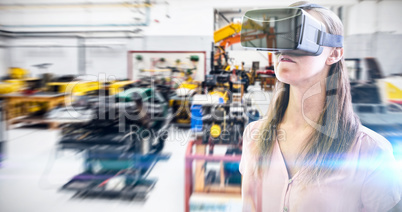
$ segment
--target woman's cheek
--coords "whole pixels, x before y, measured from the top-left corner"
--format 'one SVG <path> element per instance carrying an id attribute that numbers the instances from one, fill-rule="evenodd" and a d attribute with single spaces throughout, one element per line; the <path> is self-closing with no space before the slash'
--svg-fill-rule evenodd
<path id="1" fill-rule="evenodd" d="M 285 81 L 287 81 L 285 76 L 282 75 L 286 75 L 285 74 L 278 70 L 276 73 L 276 77 L 278 81 L 279 80 L 281 82 L 288 83 Z"/>

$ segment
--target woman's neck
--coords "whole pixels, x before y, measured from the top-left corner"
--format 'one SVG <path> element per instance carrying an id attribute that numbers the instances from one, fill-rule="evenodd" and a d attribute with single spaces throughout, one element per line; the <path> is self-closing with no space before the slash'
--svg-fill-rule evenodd
<path id="1" fill-rule="evenodd" d="M 324 106 L 325 100 L 325 80 L 322 80 L 310 86 L 306 86 L 302 87 L 298 86 L 290 86 L 289 96 L 289 100 L 287 108 L 282 121 L 282 124 L 285 124 L 295 129 L 299 129 L 307 127 L 309 125 L 313 125 L 310 123 L 317 123 Z"/>

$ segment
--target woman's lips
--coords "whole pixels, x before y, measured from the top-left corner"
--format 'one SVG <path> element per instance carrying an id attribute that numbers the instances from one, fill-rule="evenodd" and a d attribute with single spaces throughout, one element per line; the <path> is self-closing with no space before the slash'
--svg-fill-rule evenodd
<path id="1" fill-rule="evenodd" d="M 285 55 L 281 55 L 279 59 L 279 62 L 289 62 L 294 63 L 296 62 L 292 60 L 289 56 Z"/>

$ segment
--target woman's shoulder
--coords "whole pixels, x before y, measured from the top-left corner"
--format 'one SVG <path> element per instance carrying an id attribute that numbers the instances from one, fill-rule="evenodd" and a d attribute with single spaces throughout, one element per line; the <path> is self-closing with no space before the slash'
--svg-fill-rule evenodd
<path id="1" fill-rule="evenodd" d="M 374 131 L 364 126 L 360 126 L 359 128 L 359 132 L 357 141 L 360 146 L 361 152 L 364 153 L 372 153 L 370 154 L 377 153 L 385 154 L 383 153 L 392 154 L 392 146 L 390 142 L 385 138 L 381 135 Z"/>
<path id="2" fill-rule="evenodd" d="M 400 175 L 400 169 L 393 155 L 392 146 L 389 141 L 379 134 L 363 126 L 361 126 L 359 130 L 359 134 L 356 145 L 361 148 L 357 148 L 359 155 L 358 160 L 359 168 L 364 174 L 361 192 L 361 200 L 364 207 L 367 211 L 387 211 L 399 202 L 401 198 L 402 186 Z"/>
<path id="3" fill-rule="evenodd" d="M 391 143 L 385 138 L 379 134 L 368 128 L 360 125 L 358 136 L 356 142 L 356 147 L 354 152 L 357 154 L 361 165 L 363 165 L 369 173 L 377 168 L 386 164 L 390 165 L 395 165 L 395 160 Z"/>
<path id="4" fill-rule="evenodd" d="M 256 141 L 260 135 L 263 131 L 263 126 L 266 122 L 267 120 L 268 119 L 265 118 L 249 123 L 246 127 L 243 134 L 243 140 L 245 140 L 247 142 Z"/>

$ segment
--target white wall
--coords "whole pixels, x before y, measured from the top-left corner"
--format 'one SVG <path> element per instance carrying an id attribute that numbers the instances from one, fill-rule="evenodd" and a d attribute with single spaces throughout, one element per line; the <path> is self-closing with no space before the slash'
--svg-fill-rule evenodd
<path id="1" fill-rule="evenodd" d="M 141 28 L 142 32 L 129 38 L 89 38 L 100 34 L 94 33 L 78 33 L 86 38 L 86 42 L 92 43 L 92 47 L 88 47 L 85 52 L 84 65 L 86 74 L 94 74 L 99 72 L 112 73 L 121 78 L 127 77 L 127 51 L 133 50 L 190 51 L 207 51 L 207 64 L 210 64 L 210 55 L 213 33 L 214 9 L 266 7 L 281 7 L 286 6 L 294 2 L 293 0 L 273 1 L 249 0 L 250 1 L 238 0 L 229 1 L 223 0 L 167 0 L 168 4 L 164 1 L 157 1 L 150 9 L 150 19 L 149 26 L 144 27 L 104 27 L 95 29 L 132 30 Z M 401 33 L 401 18 L 402 1 L 383 0 L 377 3 L 373 1 L 341 0 L 318 0 L 312 2 L 330 6 L 346 5 L 344 12 L 347 37 L 345 39 L 346 57 L 359 57 L 372 56 L 379 57 L 386 73 L 399 71 L 399 58 L 400 52 L 395 51 L 395 44 L 400 43 L 400 38 L 396 35 Z M 42 63 L 55 63 L 51 68 L 56 74 L 77 74 L 80 61 L 77 47 L 64 47 L 60 46 L 52 48 L 32 48 L 12 47 L 8 49 L 10 55 L 8 65 L 22 67 L 37 72 L 31 65 Z M 19 12 L 13 14 L 0 12 L 0 24 L 11 24 L 17 22 L 21 23 L 40 24 L 44 18 L 49 19 L 53 18 L 44 14 L 37 16 L 31 16 L 33 12 Z M 57 43 L 64 45 L 79 45 L 76 38 L 63 39 L 51 38 L 21 38 L 12 40 L 9 45 L 20 46 L 29 43 L 38 43 L 42 42 Z M 57 15 L 68 17 L 72 24 L 81 22 L 84 14 L 86 20 L 94 19 L 92 23 L 99 23 L 95 21 L 96 13 L 103 11 L 89 10 L 77 10 L 73 13 Z M 229 53 L 231 57 L 236 57 L 237 61 L 251 62 L 260 53 L 239 53 L 243 48 L 234 46 L 233 53 Z M 47 30 L 56 31 L 62 29 L 76 30 L 80 28 L 34 28 L 17 29 L 20 30 Z M 33 1 L 23 0 L 0 0 L 5 3 L 34 3 Z M 110 2 L 107 0 L 95 0 L 91 3 L 102 2 Z M 55 3 L 49 0 L 39 0 L 37 2 Z M 65 0 L 62 2 L 83 2 L 78 0 Z M 374 32 L 381 32 L 382 36 L 372 36 Z M 123 16 L 118 16 L 120 23 L 125 20 Z M 120 37 L 128 33 L 116 34 Z M 117 14 L 109 13 L 110 18 Z M 89 31 L 96 28 L 87 28 L 85 30 Z M 107 47 L 93 47 L 95 45 Z M 51 11 L 47 11 L 50 16 Z"/>
<path id="2" fill-rule="evenodd" d="M 364 34 L 369 34 L 379 32 L 385 32 L 397 34 L 402 34 L 402 15 L 401 11 L 402 7 L 402 1 L 383 0 L 385 1 L 363 1 L 347 8 L 347 27 L 346 31 L 347 35 Z"/>
<path id="3" fill-rule="evenodd" d="M 131 39 L 117 38 L 107 38 L 103 39 L 86 39 L 84 43 L 88 46 L 85 49 L 85 61 L 81 61 L 85 63 L 85 74 L 98 75 L 98 73 L 103 73 L 112 75 L 117 78 L 122 79 L 127 78 L 127 58 L 128 46 L 132 41 Z"/>
<path id="4" fill-rule="evenodd" d="M 1 38 L 0 36 L 0 78 L 6 75 L 7 73 L 9 59 L 7 57 L 8 50 L 4 47 L 6 44 L 7 43 L 5 38 Z"/>
<path id="5" fill-rule="evenodd" d="M 11 28 L 16 31 L 35 31 L 82 30 L 89 31 L 85 33 L 75 33 L 80 36 L 87 37 L 85 41 L 87 45 L 84 59 L 78 49 L 78 38 L 69 38 L 61 39 L 50 37 L 42 38 L 24 38 L 14 39 L 9 48 L 11 65 L 29 69 L 35 76 L 38 72 L 32 65 L 40 63 L 54 63 L 49 70 L 58 75 L 67 74 L 79 74 L 79 65 L 84 66 L 85 74 L 109 73 L 119 78 L 127 78 L 127 52 L 143 50 L 176 51 L 208 51 L 207 65 L 209 69 L 210 54 L 213 32 L 213 6 L 205 4 L 201 6 L 183 1 L 173 1 L 168 5 L 161 1 L 150 8 L 150 21 L 148 27 L 107 27 L 99 28 L 89 27 L 83 28 L 71 27 L 67 28 L 51 27 Z M 14 24 L 33 25 L 50 24 L 54 22 L 51 17 L 61 20 L 61 24 L 73 24 L 88 23 L 90 16 L 95 19 L 96 14 L 104 12 L 98 9 L 86 11 L 69 9 L 63 9 L 63 13 L 57 14 L 49 9 L 42 9 L 44 14 L 37 14 L 41 10 L 36 8 L 31 10 L 4 13 L 0 13 L 0 24 L 10 25 Z M 138 34 L 116 33 L 107 38 L 90 38 L 94 36 L 99 37 L 100 33 L 90 33 L 91 30 L 133 30 L 139 28 L 143 30 Z M 34 45 L 42 43 L 44 47 L 39 48 L 29 47 L 20 47 L 27 44 Z M 31 1 L 11 1 L 8 3 L 32 3 Z M 108 10 L 111 17 L 116 15 L 116 11 Z M 70 10 L 70 15 L 66 14 L 64 10 Z M 123 37 L 127 35 L 131 37 L 117 38 L 113 36 Z M 63 22 L 69 18 L 70 22 Z M 122 18 L 119 23 L 124 23 Z M 75 2 L 67 0 L 65 2 Z M 104 20 L 106 24 L 108 20 Z"/>
<path id="6" fill-rule="evenodd" d="M 15 4 L 24 6 L 3 9 L 0 14 L 0 21 L 4 28 L 10 25 L 28 25 L 31 27 L 23 28 L 6 28 L 17 30 L 33 30 L 32 26 L 36 26 L 34 30 L 49 30 L 49 28 L 38 27 L 38 25 L 56 25 L 50 30 L 66 30 L 56 26 L 59 25 L 71 25 L 68 29 L 73 30 L 82 29 L 82 27 L 72 27 L 75 25 L 98 25 L 96 26 L 111 29 L 110 24 L 126 25 L 143 23 L 148 15 L 146 7 L 131 8 L 125 5 L 115 5 L 111 7 L 104 7 L 98 3 L 113 2 L 109 0 L 94 0 L 90 1 L 76 0 L 69 0 L 57 1 L 58 4 L 65 4 L 62 6 L 49 5 L 40 7 L 32 5 L 36 3 L 42 3 L 55 4 L 56 2 L 51 0 L 2 0 L 2 3 Z M 216 8 L 220 9 L 225 8 L 281 7 L 284 7 L 296 1 L 294 0 L 269 1 L 259 0 L 183 0 L 169 0 L 165 1 L 151 1 L 149 27 L 142 27 L 144 35 L 211 35 L 213 32 L 213 10 Z M 357 0 L 312 0 L 311 2 L 327 5 L 350 5 L 357 2 Z M 86 4 L 86 7 L 80 7 L 68 5 L 70 3 L 81 3 Z M 127 26 L 115 27 L 117 29 L 133 29 L 133 27 Z M 84 30 L 91 30 L 88 27 Z M 138 20 L 134 21 L 136 17 Z"/>
<path id="7" fill-rule="evenodd" d="M 44 38 L 23 38 L 13 39 L 7 44 L 10 46 L 7 50 L 9 56 L 9 60 L 5 58 L 0 61 L 8 61 L 7 67 L 12 66 L 24 68 L 30 71 L 34 77 L 42 72 L 31 65 L 46 63 L 54 64 L 48 68 L 49 72 L 55 75 L 78 74 L 85 70 L 85 74 L 96 75 L 100 73 L 110 74 L 119 78 L 127 78 L 128 51 L 142 51 L 146 50 L 151 51 L 207 51 L 207 68 L 209 68 L 210 60 L 209 52 L 211 49 L 212 36 L 148 36 L 143 38 L 88 38 L 84 40 L 85 48 L 85 53 L 83 56 L 79 51 L 79 38 L 54 38 L 50 37 Z M 84 69 L 80 70 L 80 62 Z"/>
<path id="8" fill-rule="evenodd" d="M 78 74 L 77 51 L 77 43 L 75 39 L 64 38 L 64 39 L 35 38 L 21 38 L 15 39 L 9 39 L 8 45 L 10 46 L 8 49 L 9 58 L 8 67 L 20 67 L 26 69 L 34 76 L 42 73 L 42 71 L 32 65 L 47 63 L 53 64 L 48 68 L 48 72 L 55 74 L 53 75 L 70 74 Z"/>
<path id="9" fill-rule="evenodd" d="M 383 0 L 385 1 L 364 1 L 346 8 L 346 14 L 347 19 L 345 45 L 345 56 L 348 58 L 356 58 L 373 57 L 377 58 L 385 75 L 389 75 L 395 73 L 402 73 L 402 67 L 400 64 L 400 55 L 402 55 L 402 13 L 400 12 L 402 8 L 402 1 Z"/>
<path id="10" fill-rule="evenodd" d="M 373 57 L 377 59 L 385 76 L 398 73 L 401 74 L 402 72 L 402 67 L 400 63 L 402 52 L 402 34 L 377 33 L 375 34 L 366 34 L 350 35 L 346 38 L 345 43 L 345 58 L 356 58 Z"/>

